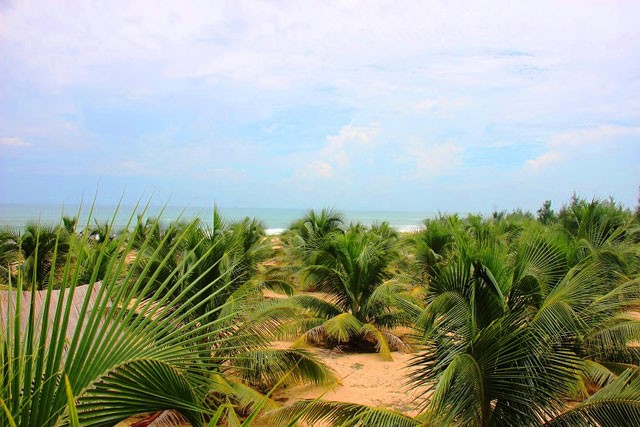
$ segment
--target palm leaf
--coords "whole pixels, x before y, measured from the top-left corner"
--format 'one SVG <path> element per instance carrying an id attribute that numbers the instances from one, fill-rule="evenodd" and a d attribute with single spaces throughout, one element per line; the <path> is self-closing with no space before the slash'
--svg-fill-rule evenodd
<path id="1" fill-rule="evenodd" d="M 379 330 L 373 325 L 368 323 L 363 325 L 362 326 L 361 330 L 365 337 L 374 341 L 376 346 L 376 349 L 383 359 L 392 361 L 393 359 L 391 356 L 391 349 L 386 336 Z"/>
<path id="2" fill-rule="evenodd" d="M 568 426 L 591 426 L 614 427 L 626 425 L 640 425 L 640 378 L 637 371 L 628 370 L 583 402 L 546 423 L 545 426 L 553 427 Z"/>
<path id="3" fill-rule="evenodd" d="M 351 403 L 314 400 L 303 400 L 265 415 L 262 420 L 272 425 L 290 425 L 293 420 L 302 422 L 309 425 L 319 425 L 351 427 L 361 426 L 394 427 L 412 427 L 421 426 L 420 422 L 412 418 L 385 408 L 377 408 Z"/>
<path id="4" fill-rule="evenodd" d="M 187 281 L 197 266 L 182 260 L 172 266 L 170 255 L 178 251 L 187 232 L 183 231 L 166 237 L 164 249 L 148 252 L 145 265 L 142 256 L 128 262 L 125 256 L 111 257 L 98 255 L 94 272 L 88 275 L 95 281 L 99 269 L 105 276 L 94 292 L 81 292 L 82 260 L 66 255 L 60 278 L 61 290 L 54 292 L 52 280 L 47 281 L 47 289 L 40 292 L 22 292 L 23 281 L 19 276 L 14 289 L 4 293 L 3 298 L 10 298 L 16 303 L 8 307 L 3 304 L 1 346 L 5 355 L 0 360 L 5 375 L 0 383 L 0 397 L 7 409 L 0 414 L 0 424 L 36 425 L 42 426 L 59 424 L 69 413 L 69 399 L 62 375 L 67 375 L 82 425 L 112 425 L 134 413 L 165 409 L 177 409 L 195 425 L 203 424 L 204 414 L 212 412 L 205 398 L 213 389 L 209 374 L 219 366 L 211 356 L 211 348 L 226 346 L 225 330 L 230 328 L 226 319 L 209 315 L 222 310 L 216 299 L 225 289 L 214 280 L 201 286 L 198 278 Z M 124 234 L 116 238 L 125 255 L 132 250 L 134 241 Z M 152 235 L 136 243 L 142 252 L 155 245 Z M 169 272 L 165 279 L 160 279 L 159 272 L 169 266 Z M 148 293 L 153 282 L 160 292 Z M 198 312 L 199 307 L 209 307 L 207 312 Z M 53 260 L 58 251 L 53 247 Z M 106 262 L 106 270 L 99 266 Z"/>
<path id="5" fill-rule="evenodd" d="M 271 389 L 286 376 L 285 385 L 307 383 L 315 385 L 329 384 L 337 382 L 335 375 L 327 366 L 311 353 L 300 349 L 266 349 L 262 348 L 245 352 L 231 360 L 235 376 L 242 379 L 249 384 L 263 388 Z"/>
<path id="6" fill-rule="evenodd" d="M 350 313 L 342 313 L 324 322 L 323 326 L 328 337 L 343 343 L 348 342 L 351 337 L 358 335 L 362 332 L 363 325 L 355 316 Z"/>

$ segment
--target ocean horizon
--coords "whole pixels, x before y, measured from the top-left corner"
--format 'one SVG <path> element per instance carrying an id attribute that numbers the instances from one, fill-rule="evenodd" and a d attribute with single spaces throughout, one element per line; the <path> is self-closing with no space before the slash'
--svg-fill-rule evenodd
<path id="1" fill-rule="evenodd" d="M 119 229 L 132 228 L 136 221 L 137 215 L 141 214 L 146 218 L 159 216 L 163 224 L 179 220 L 190 220 L 198 218 L 205 222 L 211 222 L 213 213 L 213 207 L 197 206 L 134 206 L 96 205 L 92 207 L 88 205 L 35 204 L 0 203 L 0 227 L 21 227 L 30 222 L 37 222 L 45 224 L 57 224 L 63 216 L 78 217 L 78 228 L 80 229 L 111 220 L 115 216 L 114 227 Z M 335 209 L 343 213 L 346 223 L 360 223 L 367 226 L 380 222 L 386 221 L 395 229 L 401 232 L 410 232 L 422 228 L 424 219 L 434 218 L 435 212 L 390 211 L 374 210 L 349 210 Z M 225 220 L 234 221 L 247 217 L 258 219 L 264 223 L 267 234 L 279 234 L 288 228 L 293 221 L 302 217 L 310 209 L 280 208 L 243 208 L 218 206 L 218 210 Z"/>

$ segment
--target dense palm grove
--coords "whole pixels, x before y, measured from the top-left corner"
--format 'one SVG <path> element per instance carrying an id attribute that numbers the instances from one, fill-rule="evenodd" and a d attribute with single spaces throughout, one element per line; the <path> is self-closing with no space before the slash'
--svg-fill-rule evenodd
<path id="1" fill-rule="evenodd" d="M 194 425 L 306 425 L 419 426 L 605 426 L 640 425 L 640 209 L 633 213 L 609 200 L 588 201 L 575 196 L 556 213 L 547 201 L 536 214 L 495 212 L 491 217 L 443 215 L 427 220 L 418 232 L 399 234 L 386 223 L 371 225 L 347 224 L 339 211 L 310 211 L 280 236 L 266 236 L 263 223 L 250 219 L 226 223 L 215 209 L 211 221 L 178 221 L 170 224 L 133 213 L 126 228 L 116 230 L 111 223 L 78 225 L 75 218 L 64 217 L 57 226 L 29 224 L 22 230 L 0 230 L 1 312 L 0 375 L 0 426 L 112 425 L 132 415 L 149 412 L 172 419 L 182 417 Z M 338 378 L 308 347 L 321 346 L 347 352 L 376 352 L 388 360 L 396 350 L 413 353 L 408 384 L 427 390 L 416 404 L 422 412 L 416 419 L 390 410 L 316 399 L 282 407 L 269 397 L 276 389 L 296 384 L 331 385 Z M 289 339 L 291 348 L 275 349 L 272 341 Z"/>

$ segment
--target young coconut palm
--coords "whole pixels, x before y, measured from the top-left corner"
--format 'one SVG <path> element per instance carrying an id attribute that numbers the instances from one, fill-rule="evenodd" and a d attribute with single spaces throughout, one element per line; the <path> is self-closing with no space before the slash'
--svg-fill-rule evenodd
<path id="1" fill-rule="evenodd" d="M 432 393 L 425 405 L 428 422 L 437 425 L 493 426 L 536 426 L 566 414 L 566 399 L 580 399 L 586 392 L 585 381 L 606 387 L 618 381 L 618 373 L 627 380 L 621 380 L 637 394 L 639 385 L 623 374 L 625 368 L 638 369 L 637 352 L 629 347 L 630 342 L 640 339 L 638 323 L 623 317 L 628 309 L 640 302 L 637 281 L 622 277 L 620 281 L 611 282 L 608 275 L 602 274 L 597 264 L 587 259 L 573 267 L 568 260 L 570 253 L 564 246 L 566 240 L 538 234 L 538 239 L 525 232 L 510 250 L 501 243 L 485 236 L 458 247 L 457 252 L 435 276 L 430 287 L 429 304 L 417 323 L 423 334 L 424 349 L 413 361 L 412 383 L 431 386 Z M 637 405 L 637 401 L 611 406 L 633 420 Z M 601 425 L 616 425 L 617 416 L 608 419 Z M 607 403 L 612 405 L 611 394 L 604 393 Z M 567 419 L 580 419 L 577 414 Z"/>
<path id="2" fill-rule="evenodd" d="M 623 278 L 617 283 L 608 283 L 605 275 L 600 275 L 596 263 L 568 267 L 564 238 L 556 241 L 551 237 L 533 239 L 529 235 L 520 240 L 516 254 L 483 245 L 467 248 L 446 264 L 434 278 L 430 303 L 420 320 L 424 334 L 424 348 L 414 360 L 413 384 L 433 386 L 424 413 L 415 420 L 388 411 L 337 402 L 305 401 L 273 412 L 275 419 L 282 423 L 294 420 L 331 425 L 378 426 L 421 425 L 454 426 L 603 426 L 640 425 L 640 388 L 637 347 L 629 346 L 640 339 L 638 323 L 625 314 L 640 302 L 640 282 Z M 596 385 L 595 392 L 583 386 L 586 379 Z M 503 265 L 502 269 L 494 267 L 494 275 L 487 265 Z M 575 401 L 575 405 L 567 405 L 567 398 Z"/>
<path id="3" fill-rule="evenodd" d="M 21 274 L 24 285 L 39 290 L 45 289 L 48 280 L 56 275 L 50 275 L 61 263 L 69 249 L 69 234 L 61 227 L 56 227 L 34 222 L 30 222 L 23 231 L 4 229 L 0 234 L 0 255 L 4 263 L 13 263 Z M 60 254 L 57 258 L 53 257 L 54 250 Z"/>
<path id="4" fill-rule="evenodd" d="M 314 246 L 315 242 L 321 240 L 326 236 L 342 229 L 344 225 L 344 217 L 342 213 L 336 210 L 323 208 L 320 212 L 309 210 L 304 217 L 296 221 L 290 226 L 290 230 L 297 239 L 300 245 L 308 248 Z"/>
<path id="5" fill-rule="evenodd" d="M 406 345 L 389 331 L 395 327 L 409 324 L 411 316 L 406 307 L 415 309 L 415 305 L 403 286 L 389 281 L 389 267 L 396 257 L 398 235 L 389 232 L 390 227 L 379 227 L 368 230 L 353 224 L 347 231 L 330 234 L 315 242 L 313 249 L 309 251 L 308 259 L 314 263 L 302 268 L 302 279 L 304 284 L 325 293 L 327 297 L 323 299 L 309 295 L 295 295 L 286 302 L 296 304 L 304 308 L 306 315 L 295 324 L 306 330 L 295 344 L 309 343 L 348 347 L 356 349 L 375 349 L 385 358 L 389 359 L 392 350 L 406 349 Z"/>
<path id="6" fill-rule="evenodd" d="M 436 272 L 446 259 L 447 254 L 454 249 L 454 231 L 446 219 L 442 218 L 437 220 L 424 220 L 425 229 L 411 235 L 408 240 L 409 246 L 411 248 L 412 260 L 411 268 L 416 271 L 419 281 L 423 284 L 428 285 L 429 280 Z"/>

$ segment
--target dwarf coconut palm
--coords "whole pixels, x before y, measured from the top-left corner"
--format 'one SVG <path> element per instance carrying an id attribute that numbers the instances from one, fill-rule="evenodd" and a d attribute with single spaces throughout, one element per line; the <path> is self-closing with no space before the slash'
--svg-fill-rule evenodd
<path id="1" fill-rule="evenodd" d="M 413 362 L 412 383 L 429 385 L 432 394 L 426 399 L 425 408 L 428 421 L 436 425 L 493 426 L 534 426 L 557 419 L 557 425 L 566 425 L 559 421 L 604 414 L 584 403 L 582 415 L 568 415 L 566 400 L 587 398 L 610 408 L 600 425 L 614 425 L 622 419 L 637 413 L 637 401 L 621 404 L 611 401 L 612 390 L 638 393 L 638 383 L 626 369 L 636 370 L 639 364 L 638 353 L 630 344 L 640 338 L 639 323 L 627 315 L 629 308 L 639 303 L 640 293 L 637 280 L 621 275 L 613 282 L 592 259 L 584 259 L 578 264 L 570 263 L 572 250 L 566 246 L 567 240 L 554 234 L 542 234 L 537 230 L 522 233 L 515 243 L 506 247 L 504 240 L 492 238 L 490 233 L 476 234 L 472 240 L 460 245 L 444 267 L 438 271 L 431 283 L 427 307 L 419 319 L 418 328 L 422 331 L 423 349 Z M 589 385 L 604 389 L 589 398 Z"/>
<path id="2" fill-rule="evenodd" d="M 353 225 L 345 231 L 333 232 L 318 240 L 308 252 L 307 259 L 310 263 L 302 268 L 301 272 L 303 284 L 324 293 L 325 298 L 309 295 L 295 295 L 286 302 L 296 304 L 305 310 L 304 315 L 294 324 L 305 331 L 295 345 L 303 342 L 357 348 L 374 348 L 386 358 L 390 358 L 390 351 L 406 347 L 401 340 L 390 332 L 394 327 L 409 323 L 411 314 L 404 308 L 415 307 L 412 299 L 402 285 L 389 281 L 389 267 L 397 255 L 397 235 L 387 226 L 375 227 L 368 231 L 358 225 Z"/>
<path id="3" fill-rule="evenodd" d="M 32 222 L 27 224 L 24 230 L 4 229 L 0 234 L 1 256 L 5 265 L 12 264 L 18 267 L 10 270 L 21 274 L 25 287 L 32 287 L 38 290 L 44 289 L 50 277 L 55 277 L 50 272 L 55 272 L 56 267 L 61 263 L 69 249 L 69 235 L 62 227 L 58 227 Z M 57 258 L 53 256 L 54 250 L 60 254 Z"/>
<path id="4" fill-rule="evenodd" d="M 425 228 L 409 236 L 409 247 L 411 248 L 412 260 L 411 266 L 417 272 L 420 282 L 427 284 L 429 280 L 435 273 L 445 260 L 448 252 L 454 249 L 454 233 L 449 223 L 442 218 L 438 220 L 425 220 L 424 223 Z"/>

